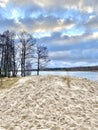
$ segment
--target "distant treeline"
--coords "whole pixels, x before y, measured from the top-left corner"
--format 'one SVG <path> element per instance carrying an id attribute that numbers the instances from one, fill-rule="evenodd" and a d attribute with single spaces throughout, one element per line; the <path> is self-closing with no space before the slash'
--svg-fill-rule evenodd
<path id="1" fill-rule="evenodd" d="M 39 71 L 98 71 L 98 66 L 86 66 L 82 67 L 71 67 L 57 68 L 50 68 L 42 69 Z"/>
<path id="2" fill-rule="evenodd" d="M 71 67 L 57 68 L 45 68 L 38 70 L 41 71 L 98 71 L 98 66 L 86 66 L 82 67 Z M 26 69 L 28 70 L 24 70 L 27 71 L 37 71 L 37 69 Z M 20 71 L 22 70 L 18 70 L 16 71 Z"/>

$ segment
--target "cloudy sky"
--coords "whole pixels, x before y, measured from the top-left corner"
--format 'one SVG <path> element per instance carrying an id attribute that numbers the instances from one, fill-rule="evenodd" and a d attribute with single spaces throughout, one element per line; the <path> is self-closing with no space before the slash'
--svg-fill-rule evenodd
<path id="1" fill-rule="evenodd" d="M 49 52 L 50 60 L 51 58 L 50 66 L 54 67 L 54 66 L 58 67 L 71 66 L 77 66 L 94 65 L 98 65 L 98 0 L 0 0 L 0 33 L 1 33 L 6 30 L 13 30 L 17 32 L 24 30 L 31 33 L 37 38 L 37 42 L 40 43 L 47 45 Z"/>

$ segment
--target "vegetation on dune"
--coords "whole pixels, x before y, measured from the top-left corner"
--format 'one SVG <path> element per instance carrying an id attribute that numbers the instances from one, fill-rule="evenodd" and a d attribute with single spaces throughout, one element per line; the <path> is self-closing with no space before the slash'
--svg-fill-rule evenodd
<path id="1" fill-rule="evenodd" d="M 0 78 L 0 89 L 4 89 L 9 88 L 15 83 L 19 80 L 19 77 L 11 78 L 6 78 L 8 77 L 4 78 Z"/>

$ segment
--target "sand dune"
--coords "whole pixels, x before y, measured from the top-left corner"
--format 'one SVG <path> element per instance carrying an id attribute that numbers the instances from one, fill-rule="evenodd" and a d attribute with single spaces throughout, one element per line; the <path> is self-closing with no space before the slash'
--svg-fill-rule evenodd
<path id="1" fill-rule="evenodd" d="M 31 77 L 28 77 L 22 78 L 14 84 L 11 88 L 3 90 L 0 93 L 0 130 L 98 130 L 98 83 L 96 82 L 90 81 L 86 79 L 80 79 L 68 77 L 50 76 L 35 76 Z"/>

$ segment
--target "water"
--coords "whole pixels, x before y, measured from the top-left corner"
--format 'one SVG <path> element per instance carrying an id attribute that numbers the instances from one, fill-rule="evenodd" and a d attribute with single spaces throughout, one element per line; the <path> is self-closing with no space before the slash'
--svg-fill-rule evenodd
<path id="1" fill-rule="evenodd" d="M 69 72 L 55 71 L 44 71 L 40 72 L 40 75 L 54 75 L 67 76 L 72 76 L 80 78 L 86 78 L 91 80 L 98 81 L 98 72 L 89 72 L 91 71 L 87 72 L 81 71 L 74 71 L 76 72 L 72 71 L 74 72 L 67 71 Z M 37 73 L 35 72 L 31 73 L 34 75 Z"/>

